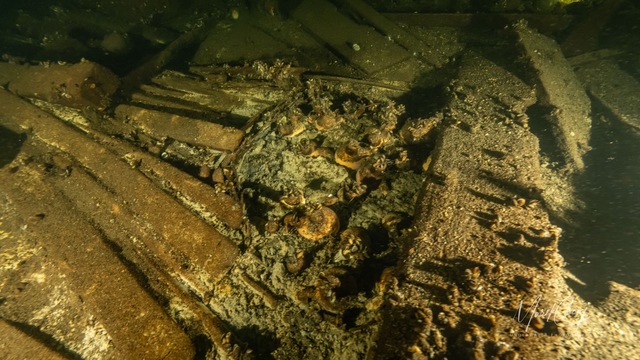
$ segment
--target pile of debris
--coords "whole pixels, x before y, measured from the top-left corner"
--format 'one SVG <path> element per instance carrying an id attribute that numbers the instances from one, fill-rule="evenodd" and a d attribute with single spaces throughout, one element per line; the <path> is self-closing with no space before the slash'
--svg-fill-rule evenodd
<path id="1" fill-rule="evenodd" d="M 449 358 L 494 359 L 599 357 L 615 359 L 637 351 L 639 291 L 611 282 L 611 296 L 595 307 L 572 291 L 558 245 L 578 203 L 570 178 L 584 171 L 592 127 L 590 94 L 632 131 L 639 131 L 637 106 L 612 94 L 613 84 L 597 68 L 624 80 L 616 85 L 624 94 L 638 92 L 639 82 L 615 63 L 612 53 L 601 51 L 566 59 L 558 43 L 522 21 L 511 24 L 488 50 L 465 28 L 446 27 L 408 31 L 359 1 L 349 0 L 337 7 L 329 1 L 303 1 L 284 18 L 277 11 L 233 13 L 233 18 L 191 29 L 122 78 L 95 62 L 31 65 L 0 63 L 0 123 L 4 154 L 0 163 L 0 275 L 0 350 L 13 357 L 82 358 L 341 358 Z M 243 59 L 217 40 L 241 35 L 251 41 L 267 36 L 274 45 L 264 49 L 294 55 L 292 61 Z M 190 67 L 167 69 L 178 53 L 195 43 L 200 43 Z M 274 22 L 296 33 L 264 32 Z M 540 131 L 543 120 L 552 131 Z"/>

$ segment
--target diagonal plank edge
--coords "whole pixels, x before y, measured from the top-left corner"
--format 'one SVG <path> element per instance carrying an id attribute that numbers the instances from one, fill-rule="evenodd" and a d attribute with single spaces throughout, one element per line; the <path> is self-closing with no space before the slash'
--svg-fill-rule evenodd
<path id="1" fill-rule="evenodd" d="M 154 227 L 171 249 L 174 255 L 183 259 L 188 268 L 194 272 L 202 284 L 210 286 L 223 276 L 232 265 L 239 252 L 234 243 L 183 207 L 173 198 L 154 185 L 152 181 L 113 154 L 107 149 L 41 110 L 25 102 L 3 89 L 0 93 L 0 123 L 13 127 L 18 126 L 24 129 L 30 129 L 34 136 L 68 154 L 74 158 L 105 186 L 122 197 L 125 201 L 118 205 L 128 208 Z"/>

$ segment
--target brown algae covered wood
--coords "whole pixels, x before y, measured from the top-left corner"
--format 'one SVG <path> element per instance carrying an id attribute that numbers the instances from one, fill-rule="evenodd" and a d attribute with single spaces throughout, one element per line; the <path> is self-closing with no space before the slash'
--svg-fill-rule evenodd
<path id="1" fill-rule="evenodd" d="M 4 206 L 0 213 L 0 234 L 3 239 L 1 248 L 3 256 L 13 254 L 19 262 L 16 266 L 2 267 L 1 277 L 7 280 L 0 289 L 0 316 L 26 332 L 38 334 L 33 338 L 47 343 L 66 358 L 119 358 L 174 359 L 193 358 L 195 352 L 190 339 L 149 292 L 134 272 L 122 261 L 90 219 L 84 218 L 68 200 L 50 182 L 51 177 L 64 177 L 47 171 L 43 161 L 55 151 L 41 142 L 29 140 L 14 169 L 4 168 L 0 172 L 0 181 L 3 185 L 2 194 Z M 41 358 L 56 358 L 41 352 Z M 6 339 L 4 331 L 1 342 Z"/>
<path id="2" fill-rule="evenodd" d="M 100 110 L 107 108 L 111 100 L 111 96 L 117 91 L 120 81 L 118 77 L 108 69 L 98 64 L 88 61 L 84 61 L 74 64 L 51 64 L 22 68 L 19 76 L 9 82 L 9 90 L 21 96 L 40 99 L 46 101 L 76 108 L 83 108 L 88 107 Z"/>
<path id="3" fill-rule="evenodd" d="M 0 119 L 2 124 L 13 127 L 30 128 L 36 137 L 62 151 L 67 153 L 93 174 L 100 182 L 126 200 L 120 205 L 128 207 L 135 213 L 154 227 L 163 237 L 168 247 L 172 248 L 171 254 L 177 258 L 184 257 L 190 259 L 188 268 L 198 279 L 197 288 L 208 286 L 215 282 L 230 268 L 239 251 L 233 242 L 182 206 L 174 199 L 156 186 L 149 179 L 101 145 L 79 132 L 75 131 L 41 110 L 5 91 L 0 91 L 0 110 L 6 115 Z"/>
<path id="4" fill-rule="evenodd" d="M 640 131 L 640 99 L 638 95 L 640 92 L 640 83 L 631 75 L 623 70 L 615 61 L 607 59 L 576 65 L 576 73 L 591 95 L 604 106 L 620 121 Z"/>
<path id="5" fill-rule="evenodd" d="M 548 215 L 537 199 L 543 185 L 540 179 L 538 141 L 528 129 L 509 118 L 496 118 L 495 114 L 504 114 L 515 108 L 525 111 L 535 100 L 530 88 L 507 70 L 474 53 L 463 55 L 457 79 L 451 86 L 446 125 L 437 139 L 432 162 L 416 206 L 413 231 L 404 236 L 404 254 L 398 265 L 397 286 L 389 292 L 374 358 L 438 358 L 442 357 L 479 359 L 495 357 L 512 359 L 524 355 L 528 358 L 560 358 L 568 351 L 560 335 L 570 333 L 577 347 L 582 338 L 574 321 L 564 314 L 562 329 L 556 324 L 525 313 L 535 303 L 547 309 L 571 295 L 561 275 L 562 259 L 556 250 L 560 230 L 551 223 Z M 515 197 L 521 197 L 532 206 L 519 206 L 523 201 L 509 201 Z M 523 114 L 516 111 L 514 119 Z"/>
<path id="6" fill-rule="evenodd" d="M 570 169 L 581 171 L 584 167 L 583 155 L 590 149 L 589 144 L 591 125 L 590 113 L 591 109 L 591 103 L 583 87 L 559 46 L 553 39 L 543 35 L 528 27 L 525 21 L 519 21 L 513 27 L 524 56 L 533 71 L 532 80 L 538 87 L 539 97 L 543 105 L 549 107 L 547 117 L 553 126 L 558 145 L 561 150 Z"/>
<path id="7" fill-rule="evenodd" d="M 121 105 L 116 108 L 116 114 L 119 118 L 129 120 L 136 127 L 156 138 L 160 139 L 164 137 L 168 137 L 194 145 L 204 146 L 219 150 L 233 151 L 239 146 L 245 133 L 241 130 L 237 129 L 186 117 L 138 107 L 129 105 Z"/>
<path id="8" fill-rule="evenodd" d="M 309 32 L 316 36 L 356 67 L 368 74 L 372 74 L 398 64 L 411 56 L 408 51 L 384 37 L 368 26 L 356 24 L 346 15 L 342 13 L 331 3 L 327 1 L 313 1 L 307 0 L 302 2 L 292 13 L 293 18 L 300 22 Z M 342 30 L 336 32 L 336 27 Z"/>

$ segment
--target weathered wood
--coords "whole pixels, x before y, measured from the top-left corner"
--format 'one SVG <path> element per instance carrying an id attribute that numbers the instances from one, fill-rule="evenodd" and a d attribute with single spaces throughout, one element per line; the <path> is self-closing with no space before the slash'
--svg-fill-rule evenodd
<path id="1" fill-rule="evenodd" d="M 169 299 L 168 311 L 177 314 L 187 312 L 196 317 L 191 319 L 186 330 L 192 333 L 205 334 L 212 340 L 219 352 L 224 353 L 224 336 L 228 331 L 222 321 L 202 304 L 211 289 L 203 285 L 183 266 L 190 259 L 176 259 L 170 255 L 170 249 L 163 245 L 159 228 L 142 220 L 128 208 L 116 205 L 123 200 L 103 187 L 81 169 L 76 169 L 66 178 L 53 179 L 52 184 L 59 191 L 73 204 L 74 208 L 96 227 L 113 243 L 117 245 L 122 256 L 140 272 L 143 273 L 151 290 L 162 298 Z M 159 168 L 149 168 L 154 162 L 134 151 L 123 155 L 127 157 L 129 161 L 140 162 L 138 169 L 146 173 L 160 171 L 156 176 L 164 176 L 166 181 L 186 192 L 186 196 L 193 196 L 191 189 L 194 179 L 187 183 L 177 183 L 177 179 L 170 173 L 179 171 L 166 169 L 169 165 L 165 164 Z M 233 213 L 233 205 L 223 203 L 214 208 L 218 214 Z M 202 194 L 201 201 L 211 197 L 213 192 L 209 188 L 209 194 Z M 190 291 L 185 291 L 185 282 L 189 285 Z M 179 320 L 185 320 L 181 315 L 177 315 Z M 87 197 L 92 198 L 91 202 L 86 201 Z M 112 149 L 118 145 L 110 144 Z"/>
<path id="2" fill-rule="evenodd" d="M 170 256 L 185 261 L 190 272 L 198 282 L 196 288 L 205 288 L 215 283 L 230 268 L 239 252 L 234 243 L 183 207 L 174 199 L 154 185 L 152 181 L 136 170 L 132 166 L 89 138 L 63 124 L 48 114 L 25 102 L 5 91 L 0 91 L 0 113 L 5 114 L 0 118 L 0 122 L 7 127 L 31 128 L 36 137 L 68 154 L 81 164 L 106 186 L 121 197 L 122 202 L 113 204 L 116 215 L 121 207 L 127 208 L 153 227 L 162 237 L 163 245 L 169 249 Z"/>
<path id="3" fill-rule="evenodd" d="M 582 64 L 576 67 L 576 74 L 585 86 L 590 94 L 609 110 L 618 120 L 640 131 L 640 83 L 632 76 L 624 71 L 612 60 L 601 60 L 594 62 Z"/>
<path id="4" fill-rule="evenodd" d="M 256 27 L 256 23 L 260 22 L 260 16 L 253 16 L 249 11 L 243 12 L 238 20 L 226 25 L 227 27 L 218 26 L 207 33 L 206 37 L 200 44 L 192 60 L 192 64 L 202 65 L 221 64 L 273 58 L 288 51 L 288 46 L 270 34 Z"/>
<path id="5" fill-rule="evenodd" d="M 535 74 L 535 81 L 539 86 L 539 95 L 543 104 L 551 108 L 548 117 L 554 127 L 554 131 L 561 149 L 568 165 L 579 171 L 584 168 L 583 155 L 590 149 L 589 144 L 591 124 L 590 114 L 591 103 L 582 85 L 576 76 L 557 43 L 553 40 L 529 28 L 525 22 L 519 22 L 514 27 L 519 43 Z"/>
<path id="6" fill-rule="evenodd" d="M 523 19 L 528 22 L 530 26 L 547 35 L 566 29 L 574 20 L 574 16 L 565 14 L 561 15 L 553 14 L 526 14 L 528 13 L 516 14 L 505 13 L 499 14 L 493 14 L 445 13 L 383 13 L 383 15 L 393 21 L 416 26 L 432 28 L 437 27 L 470 28 L 501 28 L 516 21 Z"/>
<path id="7" fill-rule="evenodd" d="M 219 192 L 215 192 L 210 186 L 152 155 L 117 139 L 97 133 L 92 132 L 91 136 L 118 156 L 125 159 L 166 191 L 173 195 L 188 208 L 205 218 L 211 219 L 215 222 L 221 222 L 224 226 L 228 226 L 233 229 L 239 229 L 242 224 L 244 215 L 241 203 L 229 195 Z"/>
<path id="8" fill-rule="evenodd" d="M 315 1 L 305 0 L 292 12 L 292 16 L 297 20 L 302 23 L 305 28 L 355 66 L 368 74 L 372 74 L 397 64 L 411 57 L 408 52 L 393 42 L 387 39 L 371 27 L 357 24 L 343 14 L 332 4 L 324 0 Z"/>
<path id="9" fill-rule="evenodd" d="M 242 103 L 237 97 L 228 94 L 223 91 L 210 88 L 206 90 L 202 91 L 198 89 L 178 90 L 150 85 L 144 85 L 139 88 L 146 93 L 139 93 L 137 92 L 132 95 L 132 101 L 153 105 L 167 106 L 191 110 L 204 110 L 229 113 Z"/>
<path id="10" fill-rule="evenodd" d="M 16 65 L 19 75 L 10 80 L 8 89 L 21 96 L 40 99 L 67 106 L 78 108 L 90 107 L 102 110 L 108 106 L 111 100 L 111 96 L 115 93 L 119 85 L 119 78 L 108 69 L 98 64 L 88 61 L 84 61 L 76 64 L 70 65 L 51 64 L 46 66 L 21 67 Z"/>
<path id="11" fill-rule="evenodd" d="M 195 27 L 191 30 L 181 35 L 149 60 L 132 71 L 122 79 L 122 92 L 126 95 L 130 95 L 137 87 L 150 79 L 158 73 L 173 59 L 181 53 L 185 48 L 202 39 L 208 26 L 203 24 L 203 25 Z"/>
<path id="12" fill-rule="evenodd" d="M 565 56 L 570 57 L 575 56 L 598 49 L 600 34 L 624 0 L 605 0 L 598 6 L 591 9 L 589 15 L 571 29 L 571 31 L 565 38 L 561 45 L 562 50 Z"/>
<path id="13" fill-rule="evenodd" d="M 30 65 L 21 65 L 13 63 L 0 62 L 0 85 L 4 87 L 8 85 L 12 81 L 25 75 L 22 75 L 30 70 Z"/>
<path id="14" fill-rule="evenodd" d="M 118 358 L 177 359 L 192 358 L 195 352 L 189 338 L 169 316 L 126 264 L 120 260 L 103 234 L 93 226 L 91 221 L 78 214 L 74 206 L 47 181 L 47 174 L 41 170 L 44 166 L 36 161 L 32 165 L 22 167 L 14 174 L 3 170 L 3 184 L 9 201 L 15 210 L 13 214 L 18 220 L 13 228 L 8 229 L 15 241 L 26 235 L 32 239 L 25 243 L 35 242 L 44 252 L 42 259 L 46 272 L 40 273 L 36 269 L 23 268 L 23 276 L 41 276 L 40 281 L 34 281 L 32 288 L 47 292 L 40 295 L 5 288 L 0 314 L 4 317 L 31 327 L 49 336 L 65 349 L 63 353 L 67 356 L 73 354 L 83 358 Z M 40 159 L 44 154 L 28 150 L 27 154 Z M 29 234 L 23 234 L 20 225 L 29 223 Z M 110 204 L 106 211 L 117 211 L 117 205 Z M 41 144 L 40 151 L 51 151 Z M 35 126 L 36 134 L 43 127 Z"/>
<path id="15" fill-rule="evenodd" d="M 134 127 L 138 128 L 152 136 L 158 139 L 168 137 L 191 144 L 195 145 L 208 147 L 219 150 L 232 151 L 238 147 L 245 133 L 241 130 L 187 117 L 129 105 L 121 105 L 116 108 L 116 116 L 125 121 L 130 121 Z"/>
<path id="16" fill-rule="evenodd" d="M 167 71 L 153 78 L 152 82 L 163 87 L 167 91 L 177 91 L 171 95 L 184 101 L 198 104 L 216 111 L 223 112 L 247 119 L 256 115 L 287 96 L 285 91 L 269 82 L 261 81 L 230 81 L 224 84 L 214 83 L 197 79 L 192 76 L 171 71 Z M 153 93 L 159 93 L 159 89 L 144 85 L 140 89 Z"/>
<path id="17" fill-rule="evenodd" d="M 0 320 L 0 351 L 6 359 L 39 359 L 62 360 L 68 359 L 67 354 L 60 354 L 63 351 L 51 349 L 50 345 L 39 341 L 29 334 L 8 323 L 4 320 Z"/>
<path id="18" fill-rule="evenodd" d="M 540 175 L 537 138 L 525 128 L 512 122 L 509 118 L 496 118 L 495 114 L 504 114 L 516 110 L 515 116 L 521 115 L 535 100 L 532 90 L 515 76 L 486 59 L 469 52 L 462 59 L 460 72 L 453 86 L 448 107 L 451 124 L 440 132 L 425 183 L 417 202 L 413 232 L 405 237 L 405 249 L 399 268 L 398 296 L 385 311 L 387 319 L 382 328 L 375 358 L 404 358 L 411 355 L 406 349 L 435 357 L 488 358 L 495 355 L 495 349 L 502 347 L 505 351 L 513 349 L 531 358 L 547 358 L 557 351 L 562 355 L 564 344 L 555 337 L 525 337 L 512 335 L 536 330 L 526 328 L 529 318 L 514 319 L 521 300 L 527 305 L 540 294 L 542 307 L 546 308 L 570 293 L 558 269 L 561 261 L 552 239 L 540 240 L 527 242 L 520 234 L 529 240 L 535 236 L 531 229 L 545 229 L 551 227 L 547 212 L 540 206 L 522 207 L 511 204 L 510 199 L 521 197 L 530 203 L 542 186 Z M 529 277 L 536 279 L 529 294 L 524 284 Z M 577 326 L 569 330 L 573 340 L 580 341 Z"/>
<path id="19" fill-rule="evenodd" d="M 419 57 L 431 65 L 438 67 L 442 65 L 442 59 L 432 55 L 433 49 L 429 49 L 426 44 L 421 41 L 408 32 L 361 0 L 342 0 L 341 3 L 362 18 L 363 21 L 373 26 L 384 35 L 388 36 L 392 40 L 404 48 L 412 54 Z"/>

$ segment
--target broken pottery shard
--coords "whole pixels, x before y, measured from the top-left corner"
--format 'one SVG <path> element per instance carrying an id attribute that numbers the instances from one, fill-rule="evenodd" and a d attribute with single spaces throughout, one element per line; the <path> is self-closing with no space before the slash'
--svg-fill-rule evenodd
<path id="1" fill-rule="evenodd" d="M 554 40 L 539 33 L 528 27 L 525 21 L 515 23 L 514 28 L 520 45 L 535 72 L 535 80 L 540 87 L 540 97 L 544 104 L 552 108 L 548 116 L 553 125 L 559 146 L 563 152 L 568 164 L 578 170 L 584 169 L 583 155 L 589 150 L 589 143 L 591 123 L 589 115 L 591 106 L 589 98 L 558 45 Z"/>
<path id="2" fill-rule="evenodd" d="M 118 77 L 108 69 L 98 64 L 88 61 L 84 61 L 73 65 L 52 64 L 45 66 L 36 66 L 21 70 L 21 75 L 9 82 L 9 90 L 21 96 L 35 98 L 76 108 L 92 107 L 103 111 L 109 104 L 110 98 L 118 89 L 119 81 Z"/>
<path id="3" fill-rule="evenodd" d="M 624 71 L 612 60 L 602 60 L 599 61 L 580 65 L 576 67 L 576 73 L 591 95 L 601 103 L 620 121 L 639 130 L 640 130 L 640 84 L 635 78 Z"/>
<path id="4" fill-rule="evenodd" d="M 176 140 L 195 145 L 208 147 L 219 150 L 233 151 L 239 146 L 245 133 L 241 130 L 183 116 L 156 111 L 128 105 L 121 105 L 116 108 L 116 116 L 122 119 L 128 119 L 136 127 L 156 138 L 170 137 Z"/>

